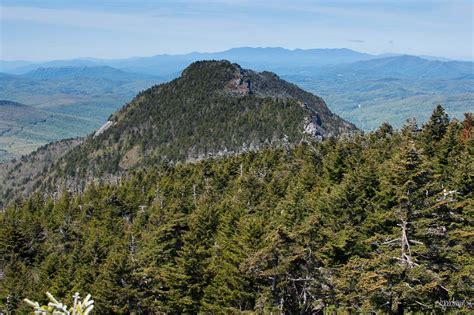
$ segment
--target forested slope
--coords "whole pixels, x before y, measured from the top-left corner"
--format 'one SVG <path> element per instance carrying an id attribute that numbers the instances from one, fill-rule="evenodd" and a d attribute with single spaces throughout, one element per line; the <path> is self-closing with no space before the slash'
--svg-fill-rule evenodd
<path id="1" fill-rule="evenodd" d="M 27 308 L 19 302 L 24 297 L 42 301 L 44 292 L 49 291 L 59 298 L 71 296 L 76 291 L 92 293 L 98 314 L 115 313 L 251 313 L 280 313 L 293 314 L 327 312 L 332 310 L 356 312 L 394 312 L 398 311 L 449 312 L 436 302 L 451 300 L 469 300 L 473 295 L 473 198 L 474 156 L 472 115 L 466 115 L 464 122 L 450 121 L 440 106 L 420 131 L 414 122 L 408 122 L 400 132 L 385 124 L 372 133 L 337 140 L 332 138 L 319 142 L 310 142 L 173 166 L 157 166 L 135 171 L 116 183 L 92 184 L 81 194 L 64 193 L 54 200 L 37 194 L 7 209 L 0 217 L 0 310 L 15 309 L 22 313 Z"/>
<path id="2" fill-rule="evenodd" d="M 154 86 L 140 93 L 120 110 L 112 115 L 106 129 L 99 133 L 90 134 L 83 142 L 60 157 L 36 176 L 29 176 L 35 183 L 25 186 L 7 180 L 0 175 L 0 196 L 9 201 L 20 194 L 28 194 L 31 190 L 25 188 L 41 186 L 52 193 L 59 187 L 64 184 L 79 191 L 91 180 L 123 175 L 139 167 L 147 167 L 163 163 L 173 164 L 216 156 L 228 155 L 257 150 L 266 146 L 284 146 L 293 145 L 305 139 L 318 139 L 355 133 L 358 129 L 330 111 L 321 98 L 305 91 L 269 72 L 255 72 L 226 61 L 204 61 L 194 63 L 184 70 L 182 76 L 168 83 Z M 16 176 L 10 172 L 7 179 Z"/>

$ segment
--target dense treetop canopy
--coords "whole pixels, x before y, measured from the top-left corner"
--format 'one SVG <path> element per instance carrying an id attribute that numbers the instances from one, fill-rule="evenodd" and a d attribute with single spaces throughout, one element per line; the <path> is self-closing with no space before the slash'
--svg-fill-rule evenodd
<path id="1" fill-rule="evenodd" d="M 474 146 L 472 114 L 467 114 L 464 122 L 450 121 L 440 106 L 421 129 L 411 120 L 399 132 L 386 123 L 374 132 L 342 138 L 330 138 L 318 142 L 306 140 L 299 144 L 262 148 L 258 151 L 173 165 L 157 164 L 135 169 L 115 181 L 92 182 L 81 192 L 67 191 L 67 185 L 54 196 L 38 193 L 10 205 L 0 215 L 0 311 L 15 310 L 23 312 L 29 308 L 20 302 L 24 296 L 44 303 L 44 291 L 50 291 L 55 297 L 68 299 L 76 291 L 92 293 L 97 313 L 213 313 L 217 314 L 281 312 L 291 314 L 326 312 L 333 310 L 355 312 L 449 312 L 440 301 L 469 300 L 473 295 Z M 132 110 L 147 93 L 166 93 L 172 86 L 159 87 L 142 95 L 124 111 Z M 246 102 L 254 96 L 246 96 L 232 106 L 254 106 Z M 271 101 L 285 110 L 291 101 Z M 112 132 L 96 141 L 107 141 L 115 136 Z M 263 98 L 257 107 L 264 109 L 268 100 Z M 120 125 L 120 113 L 111 119 Z"/>

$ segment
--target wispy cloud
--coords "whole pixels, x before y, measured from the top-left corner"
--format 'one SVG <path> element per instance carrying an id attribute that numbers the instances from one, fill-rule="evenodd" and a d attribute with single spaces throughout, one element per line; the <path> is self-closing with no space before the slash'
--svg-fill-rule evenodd
<path id="1" fill-rule="evenodd" d="M 167 23 L 171 22 L 168 18 L 156 16 L 151 17 L 140 15 L 117 13 L 112 13 L 92 11 L 86 11 L 74 9 L 55 9 L 31 7 L 4 7 L 1 8 L 2 15 L 2 20 L 9 21 L 9 20 L 18 21 L 20 20 L 39 23 L 97 29 L 108 30 L 121 30 L 125 31 L 136 30 L 143 30 L 144 27 L 159 23 Z"/>
<path id="2" fill-rule="evenodd" d="M 282 46 L 288 48 L 327 48 L 344 47 L 356 49 L 363 47 L 369 53 L 398 52 L 417 54 L 443 55 L 453 57 L 472 53 L 473 38 L 472 23 L 473 1 L 469 0 L 432 1 L 426 0 L 207 0 L 71 0 L 66 1 L 50 0 L 1 0 L 0 11 L 2 34 L 2 58 L 27 58 L 34 53 L 42 58 L 53 56 L 72 57 L 78 54 L 105 57 L 114 56 L 185 52 L 196 50 L 213 51 L 239 46 Z M 32 50 L 32 45 L 39 49 Z"/>
<path id="3" fill-rule="evenodd" d="M 2 20 L 11 20 L 16 21 L 21 20 L 47 24 L 67 26 L 74 26 L 86 28 L 105 29 L 127 29 L 139 27 L 144 23 L 142 17 L 126 14 L 96 12 L 92 11 L 90 12 L 78 10 L 62 9 L 51 9 L 31 7 L 2 7 Z"/>
<path id="4" fill-rule="evenodd" d="M 135 12 L 131 13 L 97 10 L 40 8 L 36 7 L 0 6 L 1 18 L 4 21 L 22 21 L 62 26 L 68 26 L 86 29 L 90 29 L 107 30 L 129 32 L 145 32 L 152 33 L 175 32 L 193 30 L 215 28 L 217 24 L 223 27 L 229 24 L 229 19 L 217 15 L 210 21 L 203 12 L 189 9 L 175 14 L 175 8 L 171 8 L 163 6 L 154 7 L 153 9 L 146 12 Z"/>

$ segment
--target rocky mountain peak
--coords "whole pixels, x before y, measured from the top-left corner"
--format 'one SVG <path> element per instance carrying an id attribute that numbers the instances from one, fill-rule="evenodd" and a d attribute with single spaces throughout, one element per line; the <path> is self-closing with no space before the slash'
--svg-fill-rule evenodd
<path id="1" fill-rule="evenodd" d="M 268 146 L 278 147 L 297 144 L 303 140 L 318 139 L 347 134 L 357 131 L 356 127 L 331 112 L 321 98 L 305 91 L 295 85 L 281 79 L 274 73 L 249 70 L 227 61 L 199 61 L 187 67 L 179 78 L 164 84 L 157 85 L 139 93 L 133 100 L 112 116 L 106 124 L 56 161 L 54 166 L 55 172 L 46 175 L 54 185 L 66 177 L 73 183 L 87 181 L 97 176 L 115 176 L 136 169 L 164 163 L 179 163 L 258 150 Z"/>

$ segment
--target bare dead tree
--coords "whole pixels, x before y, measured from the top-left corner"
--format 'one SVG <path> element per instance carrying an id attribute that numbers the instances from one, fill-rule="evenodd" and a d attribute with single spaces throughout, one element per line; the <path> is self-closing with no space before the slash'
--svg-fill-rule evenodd
<path id="1" fill-rule="evenodd" d="M 401 219 L 402 224 L 397 224 L 401 229 L 401 237 L 387 241 L 381 244 L 386 245 L 398 242 L 400 243 L 401 253 L 401 257 L 393 257 L 396 259 L 402 264 L 406 265 L 412 268 L 419 265 L 413 260 L 410 244 L 424 244 L 418 241 L 409 239 L 407 231 L 407 227 L 409 223 L 405 219 Z"/>

